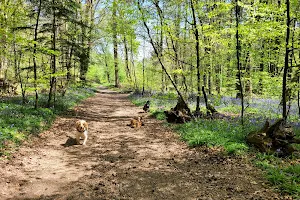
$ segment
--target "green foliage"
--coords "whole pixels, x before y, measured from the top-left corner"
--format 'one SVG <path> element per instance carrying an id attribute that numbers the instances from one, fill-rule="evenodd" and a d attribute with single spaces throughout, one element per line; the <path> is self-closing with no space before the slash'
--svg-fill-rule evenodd
<path id="1" fill-rule="evenodd" d="M 252 147 L 249 147 L 245 140 L 246 135 L 250 132 L 260 130 L 266 118 L 272 119 L 276 119 L 280 116 L 274 112 L 274 102 L 271 98 L 267 101 L 261 100 L 263 105 L 255 107 L 247 107 L 244 128 L 238 121 L 238 117 L 232 113 L 240 113 L 240 106 L 236 104 L 236 99 L 232 103 L 228 102 L 225 105 L 221 97 L 217 97 L 216 101 L 219 105 L 217 110 L 222 113 L 227 113 L 232 115 L 231 120 L 211 120 L 199 119 L 188 123 L 176 125 L 170 125 L 181 137 L 190 147 L 201 146 L 216 147 L 224 149 L 224 153 L 231 155 L 241 155 L 246 156 L 256 153 L 256 158 L 252 160 L 256 166 L 262 169 L 267 179 L 281 191 L 288 194 L 293 195 L 296 199 L 299 198 L 300 178 L 300 165 L 297 156 L 289 158 L 280 158 L 273 155 L 269 155 L 256 152 Z M 150 111 L 153 116 L 159 119 L 165 119 L 164 110 L 168 110 L 176 105 L 176 98 L 174 98 L 173 94 L 161 94 L 149 96 L 142 96 L 134 94 L 130 96 L 131 101 L 136 105 L 142 107 L 147 100 L 150 100 Z M 300 127 L 295 127 L 295 133 L 299 136 Z M 290 118 L 290 120 L 298 121 L 298 117 L 293 115 L 294 118 Z M 300 152 L 300 145 L 295 145 L 295 146 Z M 253 99 L 248 102 L 252 103 Z"/>
<path id="2" fill-rule="evenodd" d="M 62 97 L 57 99 L 54 109 L 55 109 L 54 112 L 56 114 L 60 114 L 69 109 L 73 107 L 83 100 L 91 96 L 93 96 L 96 91 L 96 85 L 86 86 L 78 85 L 70 88 L 69 89 L 66 94 L 66 95 Z"/>
<path id="3" fill-rule="evenodd" d="M 241 107 L 242 106 L 234 105 L 227 105 L 229 106 L 219 108 L 218 110 L 222 112 L 228 112 L 237 114 L 240 113 Z"/>
<path id="4" fill-rule="evenodd" d="M 150 100 L 150 111 L 153 115 L 158 116 L 159 116 L 160 119 L 164 119 L 163 112 L 164 111 L 176 106 L 177 98 L 173 98 L 175 97 L 174 94 L 159 94 L 151 96 L 152 97 L 146 96 L 138 96 L 135 94 L 133 94 L 129 96 L 130 100 L 136 105 L 138 106 L 142 106 L 148 101 L 146 100 Z"/>
<path id="5" fill-rule="evenodd" d="M 81 101 L 86 98 L 94 94 L 95 90 L 95 87 L 83 87 L 78 85 L 70 88 L 67 93 L 64 97 L 58 97 L 54 108 L 42 108 L 34 109 L 34 97 L 29 97 L 29 103 L 25 105 L 22 104 L 21 98 L 17 98 L 5 100 L 0 103 L 0 115 L 5 117 L 0 118 L 0 154 L 7 154 L 11 149 L 19 144 L 29 135 L 36 135 L 42 131 L 50 127 L 51 124 L 57 115 L 63 113 L 74 106 Z M 41 106 L 47 106 L 47 96 L 41 96 Z"/>
<path id="6" fill-rule="evenodd" d="M 133 103 L 137 106 L 142 106 L 148 101 L 144 98 L 136 98 L 133 96 L 128 97 L 130 98 Z"/>
<path id="7" fill-rule="evenodd" d="M 163 111 L 176 105 L 177 96 L 157 57 L 149 43 L 141 18 L 142 14 L 146 18 L 154 44 L 161 55 L 161 61 L 185 97 L 196 97 L 197 85 L 204 85 L 208 94 L 219 94 L 214 103 L 219 111 L 239 114 L 241 108 L 238 103 L 222 106 L 221 96 L 236 96 L 236 53 L 234 16 L 232 11 L 234 4 L 230 1 L 198 1 L 195 6 L 198 22 L 196 29 L 200 35 L 200 70 L 201 82 L 197 83 L 195 39 L 193 31 L 195 28 L 189 23 L 192 17 L 191 6 L 188 1 L 158 1 L 141 1 L 140 10 L 138 10 L 136 2 L 119 0 L 100 2 L 96 9 L 95 1 L 64 1 L 60 0 L 50 1 L 43 1 L 39 23 L 37 41 L 33 41 L 33 30 L 37 17 L 38 1 L 17 0 L 19 1 L 6 1 L 0 4 L 0 54 L 1 62 L 0 77 L 19 83 L 18 92 L 22 90 L 29 101 L 28 107 L 24 108 L 18 103 L 2 102 L 1 112 L 15 112 L 25 118 L 22 122 L 18 119 L 1 119 L 2 127 L 1 137 L 17 142 L 23 138 L 21 130 L 29 133 L 41 130 L 41 124 L 46 124 L 52 119 L 45 119 L 43 115 L 48 112 L 48 116 L 52 116 L 65 110 L 92 93 L 89 89 L 72 88 L 67 90 L 66 96 L 57 98 L 54 109 L 43 108 L 47 103 L 47 95 L 40 95 L 40 108 L 35 111 L 28 108 L 33 105 L 34 97 L 30 96 L 37 90 L 49 89 L 51 77 L 64 80 L 69 73 L 68 81 L 60 81 L 63 85 L 80 77 L 109 85 L 114 82 L 115 74 L 113 55 L 113 35 L 116 34 L 119 55 L 118 64 L 120 83 L 128 90 L 140 91 L 143 86 L 147 92 L 157 94 L 151 100 L 150 112 L 159 119 L 164 119 Z M 239 37 L 241 44 L 241 71 L 243 75 L 242 85 L 246 85 L 248 80 L 251 84 L 249 94 L 246 98 L 246 121 L 253 121 L 252 115 L 263 119 L 267 117 L 273 119 L 278 117 L 278 107 L 271 112 L 248 106 L 253 97 L 280 99 L 282 90 L 282 69 L 284 65 L 286 17 L 286 5 L 277 1 L 239 1 L 240 11 Z M 247 124 L 245 130 L 233 120 L 229 123 L 200 120 L 176 127 L 183 137 L 191 145 L 212 145 L 223 146 L 228 154 L 239 154 L 245 152 L 248 148 L 244 141 L 245 134 L 254 129 L 257 124 Z M 299 50 L 299 42 L 300 30 L 298 25 L 300 14 L 300 4 L 298 0 L 291 0 L 291 34 L 290 43 L 294 50 L 290 52 L 290 65 L 296 66 L 300 63 Z M 297 67 L 293 67 L 289 75 L 288 87 L 292 89 L 292 100 L 296 97 L 299 88 Z M 52 27 L 54 9 L 56 14 L 57 36 L 53 38 Z M 125 44 L 127 45 L 129 60 L 129 77 L 125 63 Z M 37 80 L 34 79 L 32 58 L 37 60 Z M 282 183 L 282 176 L 274 170 L 275 177 L 273 183 Z M 141 107 L 149 98 L 144 97 L 136 102 Z M 56 72 L 52 71 L 54 54 L 56 58 Z M 294 122 L 300 118 L 294 114 L 288 119 Z M 269 168 L 269 162 L 261 161 L 262 166 Z M 194 102 L 190 102 L 191 109 L 195 107 Z M 57 48 L 52 49 L 54 40 Z M 115 8 L 116 17 L 112 17 Z M 33 55 L 35 47 L 38 51 Z M 23 116 L 24 112 L 29 117 Z M 293 186 L 288 190 L 293 190 Z"/>
<path id="8" fill-rule="evenodd" d="M 43 108 L 35 109 L 30 106 L 30 107 L 15 104 L 7 103 L 3 103 L 0 105 L 1 107 L 1 114 L 4 116 L 8 116 L 3 119 L 1 119 L 1 126 L 5 128 L 10 127 L 16 128 L 18 132 L 19 131 L 22 131 L 33 134 L 37 133 L 40 129 L 42 127 L 43 123 L 47 124 L 51 122 L 54 116 L 52 111 L 51 110 L 47 108 Z"/>
<path id="9" fill-rule="evenodd" d="M 272 155 L 268 155 L 259 153 L 254 161 L 255 164 L 259 167 L 263 169 L 267 179 L 274 185 L 283 192 L 293 195 L 296 199 L 300 198 L 300 165 L 297 161 L 297 159 L 289 158 L 283 159 L 276 157 Z"/>
<path id="10" fill-rule="evenodd" d="M 159 94 L 153 95 L 153 98 L 164 100 L 176 100 L 178 99 L 178 95 L 174 93 L 168 92 L 170 93 L 163 94 Z"/>
<path id="11" fill-rule="evenodd" d="M 165 120 L 166 118 L 166 117 L 163 111 L 152 111 L 151 114 L 153 116 L 157 119 L 160 120 Z"/>
<path id="12" fill-rule="evenodd" d="M 103 75 L 101 71 L 103 71 L 96 65 L 90 65 L 89 69 L 87 73 L 87 79 L 95 82 L 100 83 L 101 81 L 101 76 L 106 76 L 104 75 Z"/>
<path id="13" fill-rule="evenodd" d="M 0 119 L 0 154 L 5 153 L 5 148 L 7 148 L 9 142 L 10 146 L 8 147 L 13 147 L 18 144 L 25 139 L 27 135 L 32 134 L 36 134 L 41 131 L 48 127 L 55 117 L 54 112 L 47 108 L 41 108 L 35 109 L 31 106 L 24 105 L 18 104 L 15 102 L 6 102 L 0 104 L 0 112 L 1 116 L 6 116 Z M 21 100 L 18 101 L 21 102 Z"/>
<path id="14" fill-rule="evenodd" d="M 200 120 L 176 126 L 175 130 L 177 130 L 181 136 L 183 140 L 187 141 L 190 146 L 196 146 L 200 145 L 211 146 L 223 146 L 227 153 L 232 154 L 241 154 L 248 150 L 248 146 L 245 143 L 245 138 L 247 131 L 243 129 L 241 125 L 234 123 L 228 123 L 227 121 L 217 120 Z"/>

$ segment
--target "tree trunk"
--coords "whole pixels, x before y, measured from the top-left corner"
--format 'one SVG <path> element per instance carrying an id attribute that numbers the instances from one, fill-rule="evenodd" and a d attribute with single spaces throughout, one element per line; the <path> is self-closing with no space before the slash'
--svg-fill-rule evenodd
<path id="1" fill-rule="evenodd" d="M 65 62 L 67 62 L 67 67 L 66 65 L 67 71 L 67 83 L 69 83 L 71 79 L 71 66 L 73 53 L 74 49 L 73 46 L 71 46 L 69 51 L 70 51 L 67 57 L 69 59 Z"/>
<path id="2" fill-rule="evenodd" d="M 192 12 L 193 18 L 193 24 L 192 24 L 196 42 L 195 46 L 196 54 L 196 59 L 197 77 L 197 95 L 196 112 L 197 114 L 200 113 L 200 99 L 201 87 L 200 78 L 201 80 L 200 71 L 200 45 L 199 32 L 197 26 L 197 19 L 195 13 L 194 4 L 194 0 L 190 0 Z"/>
<path id="3" fill-rule="evenodd" d="M 105 47 L 101 45 L 102 51 L 104 55 L 104 59 L 105 65 L 106 69 L 105 67 L 105 72 L 107 79 L 108 83 L 110 83 L 111 82 L 110 77 L 109 69 L 108 60 L 106 53 L 107 53 L 106 50 L 107 46 Z"/>
<path id="4" fill-rule="evenodd" d="M 256 93 L 260 95 L 264 94 L 263 93 L 263 77 L 262 72 L 263 74 L 265 64 L 264 61 L 265 56 L 264 49 L 264 42 L 263 40 L 261 49 L 263 49 L 263 51 L 259 54 L 261 55 L 260 59 L 259 70 L 260 71 L 259 78 L 258 86 L 257 91 Z"/>
<path id="5" fill-rule="evenodd" d="M 142 69 L 142 76 L 143 82 L 142 85 L 143 83 L 142 88 L 142 95 L 144 95 L 145 89 L 145 38 L 143 41 L 143 54 Z"/>
<path id="6" fill-rule="evenodd" d="M 187 26 L 188 12 L 186 8 L 185 11 L 184 22 L 185 20 L 184 24 L 184 28 L 185 32 L 184 30 L 183 40 L 186 41 L 188 37 L 187 35 L 188 25 Z M 188 94 L 189 92 L 188 83 L 187 85 L 187 80 L 186 76 L 183 75 L 182 77 L 183 79 L 183 83 L 185 87 L 185 93 Z M 187 46 L 186 42 L 184 42 L 183 47 L 182 55 L 181 56 L 183 60 L 186 56 L 187 58 Z M 186 70 L 189 66 L 185 66 L 187 65 L 184 63 L 182 63 L 182 67 L 185 72 Z M 191 89 L 189 90 L 193 91 L 193 86 L 191 83 L 190 87 Z M 192 72 L 189 73 L 192 74 Z M 192 84 L 192 79 L 191 82 Z M 192 75 L 191 76 L 192 78 Z"/>
<path id="7" fill-rule="evenodd" d="M 238 81 L 237 86 L 238 84 L 240 94 L 241 102 L 241 107 L 242 105 L 241 112 L 241 120 L 242 126 L 244 123 L 244 97 L 243 90 L 242 79 L 240 57 L 241 47 L 239 37 L 239 11 L 238 0 L 235 0 L 235 9 L 236 27 L 236 55 L 237 61 L 238 77 Z"/>
<path id="8" fill-rule="evenodd" d="M 51 65 L 52 71 L 52 75 L 50 81 L 50 86 L 48 100 L 48 107 L 52 106 L 51 105 L 51 103 L 53 96 L 55 99 L 55 95 L 56 77 L 55 75 L 56 71 L 56 56 L 54 53 L 52 56 L 52 67 Z M 52 31 L 52 50 L 55 51 L 56 51 L 56 10 L 54 6 L 55 4 L 55 0 L 52 0 L 53 8 L 53 14 Z"/>
<path id="9" fill-rule="evenodd" d="M 113 36 L 113 42 L 114 54 L 114 58 L 115 76 L 115 87 L 120 87 L 119 77 L 118 60 L 118 51 L 117 34 L 117 7 L 116 9 L 117 4 L 116 0 L 114 0 L 113 3 L 113 11 L 112 15 L 113 22 L 112 26 Z"/>
<path id="10" fill-rule="evenodd" d="M 37 15 L 35 27 L 34 36 L 34 43 L 33 56 L 34 72 L 34 80 L 35 96 L 35 104 L 34 106 L 36 110 L 38 107 L 38 98 L 37 81 L 37 70 L 36 55 L 37 47 L 36 43 L 38 38 L 38 28 L 40 15 L 41 9 L 42 0 L 39 0 L 38 12 Z"/>
<path id="11" fill-rule="evenodd" d="M 252 68 L 251 66 L 250 53 L 248 50 L 246 53 L 245 64 L 246 68 L 245 66 L 246 75 L 245 75 L 247 80 L 245 84 L 245 91 L 244 96 L 251 97 L 252 97 L 252 89 L 251 72 Z"/>
<path id="12" fill-rule="evenodd" d="M 164 59 L 162 58 L 163 46 L 163 36 L 164 38 L 163 31 L 163 14 L 161 8 L 159 6 L 159 0 L 154 0 L 153 2 L 157 10 L 160 20 L 160 29 L 159 38 L 160 36 L 159 42 L 159 46 L 157 47 L 158 53 L 158 57 L 159 55 L 160 59 Z M 161 90 L 163 94 L 164 92 L 166 87 L 166 83 L 164 75 L 163 71 L 164 72 L 163 68 L 162 67 L 161 82 Z"/>
<path id="13" fill-rule="evenodd" d="M 125 58 L 125 66 L 127 80 L 128 78 L 130 83 L 131 82 L 131 78 L 129 66 L 129 60 L 128 49 L 126 35 L 124 35 L 124 41 L 123 39 L 124 44 Z"/>
<path id="14" fill-rule="evenodd" d="M 209 115 L 208 102 L 207 96 L 205 91 L 205 87 L 203 86 L 202 85 L 202 90 L 205 102 L 206 109 L 207 111 L 207 115 Z"/>
<path id="15" fill-rule="evenodd" d="M 86 81 L 86 73 L 88 69 L 89 56 L 88 55 L 88 50 L 86 46 L 86 29 L 85 25 L 83 25 L 82 30 L 82 34 L 81 41 L 82 49 L 79 57 L 80 59 L 80 80 L 84 82 Z"/>
<path id="16" fill-rule="evenodd" d="M 20 84 L 22 96 L 22 100 L 23 104 L 25 103 L 26 99 L 25 90 L 23 84 L 23 80 L 21 74 L 20 65 L 21 63 L 22 53 L 20 50 L 19 55 L 19 59 L 16 59 L 15 68 L 16 66 L 16 80 L 18 80 Z M 16 54 L 15 57 L 17 56 L 17 52 L 14 53 Z"/>
<path id="17" fill-rule="evenodd" d="M 137 78 L 136 74 L 136 70 L 134 60 L 133 44 L 132 36 L 131 38 L 130 44 L 131 54 L 131 60 L 133 72 L 134 80 L 134 86 L 136 90 L 138 89 Z"/>
<path id="18" fill-rule="evenodd" d="M 288 61 L 289 63 L 289 47 L 290 29 L 290 4 L 289 0 L 286 0 L 286 17 L 287 15 L 286 22 L 286 34 L 285 53 L 285 62 L 283 74 L 282 91 L 282 107 L 283 105 L 282 113 L 282 117 L 286 122 L 287 114 L 287 76 L 289 66 Z"/>
<path id="19" fill-rule="evenodd" d="M 300 118 L 300 91 L 298 88 L 297 95 L 297 99 L 298 111 L 298 115 Z M 298 85 L 300 85 L 300 77 L 298 74 Z"/>

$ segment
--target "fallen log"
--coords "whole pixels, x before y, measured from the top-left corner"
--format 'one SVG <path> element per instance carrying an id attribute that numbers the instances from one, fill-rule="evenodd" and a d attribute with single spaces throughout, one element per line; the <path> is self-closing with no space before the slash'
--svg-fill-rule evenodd
<path id="1" fill-rule="evenodd" d="M 274 153 L 280 156 L 286 156 L 290 155 L 297 150 L 291 145 L 295 143 L 300 145 L 300 139 L 296 138 L 293 130 L 292 127 L 285 124 L 283 119 L 278 119 L 274 124 L 270 126 L 270 124 L 268 120 L 266 121 L 264 126 L 261 130 L 252 132 L 247 135 L 246 139 L 247 143 L 255 147 L 262 152 L 270 153 Z"/>

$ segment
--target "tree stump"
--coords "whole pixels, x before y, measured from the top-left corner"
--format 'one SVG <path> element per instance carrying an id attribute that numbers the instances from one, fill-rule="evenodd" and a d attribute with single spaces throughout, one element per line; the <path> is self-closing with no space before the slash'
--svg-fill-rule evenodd
<path id="1" fill-rule="evenodd" d="M 178 99 L 178 101 L 175 107 L 168 111 L 164 111 L 168 123 L 184 123 L 189 121 L 193 118 L 190 116 L 189 117 L 188 110 L 189 108 L 183 103 L 181 99 Z"/>
<path id="2" fill-rule="evenodd" d="M 273 153 L 275 153 L 280 156 L 286 156 L 290 155 L 297 150 L 291 145 L 294 143 L 300 144 L 300 139 L 295 138 L 295 135 L 291 126 L 288 126 L 285 124 L 283 119 L 278 119 L 274 124 L 270 126 L 270 124 L 268 120 L 266 121 L 264 126 L 261 130 L 254 132 L 249 133 L 249 134 L 246 138 L 247 143 L 254 146 L 262 152 Z"/>

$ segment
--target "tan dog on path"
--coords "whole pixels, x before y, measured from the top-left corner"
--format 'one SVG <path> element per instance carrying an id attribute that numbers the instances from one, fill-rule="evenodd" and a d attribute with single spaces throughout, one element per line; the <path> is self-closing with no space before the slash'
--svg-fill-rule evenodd
<path id="1" fill-rule="evenodd" d="M 139 127 L 144 126 L 144 124 L 142 120 L 142 117 L 138 117 L 134 119 L 131 119 L 130 124 L 126 125 L 129 126 L 132 128 L 141 128 Z"/>
<path id="2" fill-rule="evenodd" d="M 84 138 L 83 145 L 86 145 L 86 143 L 88 136 L 88 123 L 84 120 L 79 120 L 77 121 L 76 122 L 76 130 L 77 128 L 76 138 L 77 144 L 80 144 L 80 138 Z"/>

